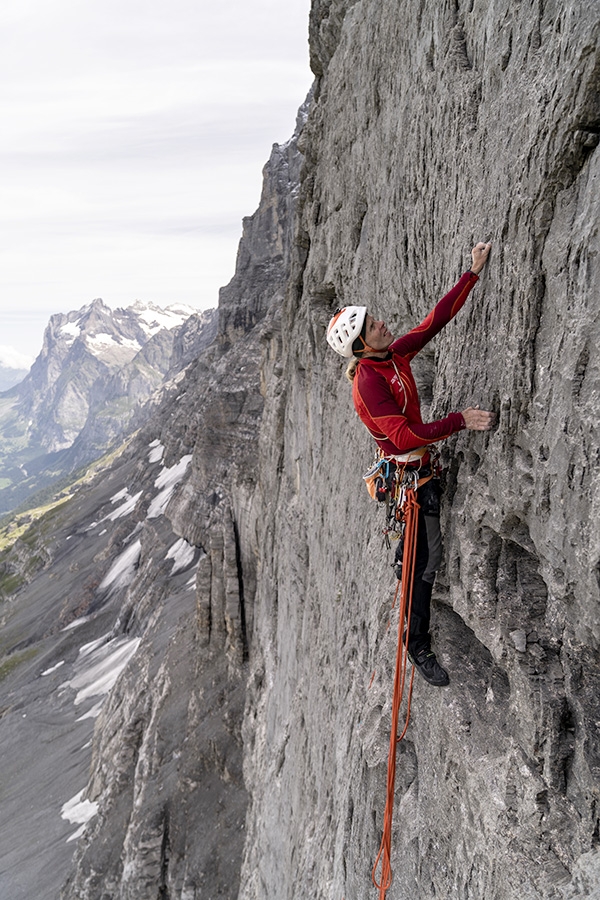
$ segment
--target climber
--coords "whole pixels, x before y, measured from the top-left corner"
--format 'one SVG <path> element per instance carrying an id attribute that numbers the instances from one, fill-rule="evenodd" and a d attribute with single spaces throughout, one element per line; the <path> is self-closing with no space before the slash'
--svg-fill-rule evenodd
<path id="1" fill-rule="evenodd" d="M 487 431 L 495 425 L 495 413 L 471 407 L 426 424 L 422 422 L 419 397 L 409 362 L 461 309 L 487 260 L 492 244 L 480 242 L 472 250 L 472 267 L 439 302 L 422 323 L 402 337 L 395 339 L 383 321 L 375 319 L 364 306 L 349 306 L 336 311 L 327 328 L 327 339 L 331 347 L 344 358 L 353 358 L 346 373 L 353 384 L 353 399 L 356 411 L 386 458 L 394 460 L 398 465 L 418 468 L 420 479 L 431 474 L 431 455 L 426 447 L 463 429 Z M 440 508 L 439 477 L 427 481 L 416 493 L 420 505 L 417 538 L 417 549 L 408 645 L 409 657 L 417 670 L 431 685 L 442 686 L 449 684 L 448 674 L 432 652 L 429 632 L 431 595 L 437 569 L 441 560 L 442 548 L 439 520 Z M 396 555 L 397 570 L 401 571 L 402 545 L 400 540 Z"/>

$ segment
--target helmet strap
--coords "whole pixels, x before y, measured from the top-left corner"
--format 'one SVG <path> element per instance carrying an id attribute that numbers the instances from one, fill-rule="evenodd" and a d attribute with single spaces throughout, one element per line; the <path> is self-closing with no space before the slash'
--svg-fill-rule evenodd
<path id="1" fill-rule="evenodd" d="M 356 340 L 360 340 L 363 344 L 363 348 L 359 351 L 355 351 L 353 346 L 353 352 L 355 355 L 360 354 L 361 356 L 366 352 L 378 353 L 382 352 L 368 345 L 361 334 L 359 334 Z"/>

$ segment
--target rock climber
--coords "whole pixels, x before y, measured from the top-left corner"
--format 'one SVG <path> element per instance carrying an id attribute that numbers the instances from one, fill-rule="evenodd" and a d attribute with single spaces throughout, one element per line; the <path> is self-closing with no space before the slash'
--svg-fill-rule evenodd
<path id="1" fill-rule="evenodd" d="M 343 357 L 352 359 L 346 373 L 353 384 L 353 400 L 356 411 L 386 458 L 407 467 L 418 467 L 420 479 L 431 474 L 431 455 L 427 447 L 461 430 L 488 431 L 495 425 L 495 413 L 472 407 L 429 423 L 422 422 L 418 392 L 409 362 L 462 308 L 489 256 L 491 244 L 480 242 L 471 250 L 472 266 L 420 324 L 402 337 L 395 339 L 383 321 L 375 319 L 364 306 L 349 306 L 336 311 L 328 326 L 327 339 L 331 347 Z M 417 495 L 419 509 L 416 558 L 408 646 L 409 658 L 419 673 L 432 685 L 441 686 L 449 684 L 449 675 L 439 663 L 431 647 L 430 627 L 430 603 L 436 572 L 442 556 L 439 477 L 434 477 L 418 488 Z M 401 572 L 402 544 L 400 540 L 396 554 L 397 573 Z"/>

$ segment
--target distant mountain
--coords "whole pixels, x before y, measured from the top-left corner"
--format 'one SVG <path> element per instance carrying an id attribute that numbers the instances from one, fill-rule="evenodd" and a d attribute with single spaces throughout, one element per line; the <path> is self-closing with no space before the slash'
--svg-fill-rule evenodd
<path id="1" fill-rule="evenodd" d="M 0 392 L 6 391 L 16 385 L 24 379 L 28 373 L 28 369 L 14 368 L 4 365 L 0 360 Z"/>
<path id="2" fill-rule="evenodd" d="M 11 827 L 0 828 L 0 898 L 53 900 L 117 900 L 237 898 L 248 800 L 242 767 L 244 744 L 242 731 L 255 611 L 254 596 L 265 540 L 253 547 L 251 536 L 264 528 L 256 516 L 256 473 L 264 452 L 271 478 L 280 478 L 281 431 L 260 448 L 259 435 L 265 399 L 262 365 L 281 366 L 281 306 L 295 234 L 290 182 L 296 185 L 302 160 L 294 144 L 274 148 L 266 168 L 261 208 L 245 221 L 235 277 L 220 294 L 218 339 L 182 372 L 181 367 L 212 328 L 197 315 L 182 324 L 173 341 L 172 364 L 180 373 L 159 389 L 163 401 L 144 405 L 145 423 L 111 458 L 97 461 L 0 527 L 0 757 L 2 761 L 2 814 Z M 119 367 L 103 386 L 105 393 L 139 389 L 133 370 L 162 346 L 158 332 L 130 362 Z M 97 415 L 93 399 L 85 428 L 65 455 L 74 453 Z M 285 411 L 285 378 L 276 378 L 276 403 Z M 250 690 L 263 690 L 257 675 Z"/>
<path id="3" fill-rule="evenodd" d="M 26 376 L 33 360 L 11 346 L 0 344 L 0 392 L 8 390 L 23 380 Z"/>
<path id="4" fill-rule="evenodd" d="M 45 332 L 42 350 L 26 376 L 0 395 L 0 515 L 15 508 L 34 491 L 100 455 L 120 436 L 144 420 L 143 410 L 155 394 L 215 339 L 217 323 L 216 310 L 198 313 L 190 307 L 175 305 L 163 308 L 138 301 L 128 308 L 112 310 L 99 298 L 79 310 L 52 316 Z"/>

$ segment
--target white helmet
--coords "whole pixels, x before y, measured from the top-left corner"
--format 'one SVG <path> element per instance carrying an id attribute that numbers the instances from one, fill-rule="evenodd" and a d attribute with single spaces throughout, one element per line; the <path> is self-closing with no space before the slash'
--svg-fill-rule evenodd
<path id="1" fill-rule="evenodd" d="M 352 346 L 361 333 L 368 308 L 364 306 L 348 306 L 336 311 L 329 324 L 327 331 L 327 341 L 334 350 L 343 357 L 348 358 L 353 356 Z"/>

